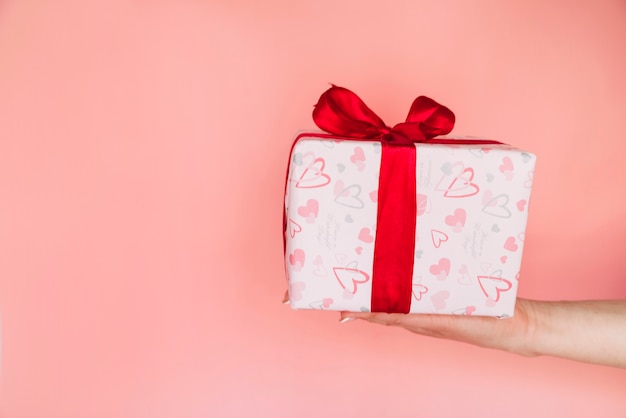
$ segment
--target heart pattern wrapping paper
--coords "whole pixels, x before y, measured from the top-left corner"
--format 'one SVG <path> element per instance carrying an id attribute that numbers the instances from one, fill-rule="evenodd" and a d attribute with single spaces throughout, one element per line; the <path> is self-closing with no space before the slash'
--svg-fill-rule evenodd
<path id="1" fill-rule="evenodd" d="M 417 143 L 416 194 L 417 213 L 410 313 L 454 314 L 511 317 L 514 311 L 535 162 L 533 154 L 502 144 L 437 144 Z M 288 172 L 285 199 L 285 262 L 289 285 L 290 304 L 295 309 L 315 309 L 357 311 L 371 311 L 372 279 L 377 224 L 379 175 L 381 162 L 381 143 L 375 141 L 339 140 L 300 135 L 293 147 Z"/>

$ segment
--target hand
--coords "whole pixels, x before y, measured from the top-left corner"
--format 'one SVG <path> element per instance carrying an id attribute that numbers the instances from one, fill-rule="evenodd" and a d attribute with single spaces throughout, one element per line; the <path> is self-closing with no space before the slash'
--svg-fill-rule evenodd
<path id="1" fill-rule="evenodd" d="M 349 318 L 359 319 L 378 324 L 399 326 L 415 333 L 440 338 L 444 338 L 472 344 L 482 347 L 498 349 L 527 356 L 548 355 L 584 362 L 626 368 L 626 300 L 569 301 L 555 302 L 548 302 L 517 299 L 514 317 L 505 319 L 485 317 L 441 315 L 341 312 L 342 321 Z"/>
<path id="2" fill-rule="evenodd" d="M 488 317 L 458 315 L 402 314 L 341 312 L 341 320 L 352 319 L 359 319 L 378 324 L 398 326 L 415 333 L 432 337 L 448 339 L 468 343 L 482 347 L 498 349 L 528 356 L 538 355 L 530 349 L 529 342 L 533 340 L 533 331 L 535 327 L 533 301 L 518 299 L 516 305 L 514 317 L 503 319 Z"/>

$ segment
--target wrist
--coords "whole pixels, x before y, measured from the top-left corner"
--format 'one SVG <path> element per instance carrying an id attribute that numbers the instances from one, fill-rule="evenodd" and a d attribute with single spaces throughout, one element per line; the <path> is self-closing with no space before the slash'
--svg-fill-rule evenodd
<path id="1" fill-rule="evenodd" d="M 540 350 L 542 336 L 546 327 L 544 323 L 546 316 L 542 311 L 545 310 L 541 302 L 523 299 L 518 299 L 516 306 L 515 318 L 516 326 L 511 330 L 510 339 L 510 344 L 507 350 L 513 353 L 528 357 L 535 357 L 543 354 Z"/>

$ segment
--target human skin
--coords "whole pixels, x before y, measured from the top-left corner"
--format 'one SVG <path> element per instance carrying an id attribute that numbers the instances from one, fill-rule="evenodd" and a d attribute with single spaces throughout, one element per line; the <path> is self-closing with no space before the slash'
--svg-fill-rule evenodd
<path id="1" fill-rule="evenodd" d="M 530 357 L 542 355 L 547 355 L 595 364 L 626 368 L 626 300 L 572 301 L 549 302 L 517 299 L 515 314 L 512 318 L 500 319 L 489 317 L 438 315 L 341 312 L 340 320 L 344 323 L 351 319 L 358 319 L 378 324 L 398 326 L 415 333 L 432 337 L 448 339 L 468 343 L 482 347 L 502 350 Z"/>

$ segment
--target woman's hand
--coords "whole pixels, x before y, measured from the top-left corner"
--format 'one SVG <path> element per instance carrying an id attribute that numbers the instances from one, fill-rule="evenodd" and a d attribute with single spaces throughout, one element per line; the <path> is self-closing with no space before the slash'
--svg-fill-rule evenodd
<path id="1" fill-rule="evenodd" d="M 514 317 L 503 319 L 490 317 L 455 315 L 403 314 L 341 312 L 341 320 L 360 319 L 377 324 L 398 326 L 415 333 L 432 337 L 448 339 L 468 343 L 482 347 L 498 349 L 529 356 L 536 355 L 529 345 L 533 338 L 535 323 L 532 301 L 518 299 Z"/>
<path id="2" fill-rule="evenodd" d="M 548 355 L 597 364 L 626 368 L 626 300 L 583 301 L 561 302 L 546 302 L 518 299 L 514 318 L 500 319 L 484 317 L 441 315 L 369 313 L 341 312 L 341 321 L 353 318 L 379 324 L 399 326 L 417 334 L 463 342 L 483 347 L 503 350 L 526 356 Z"/>

